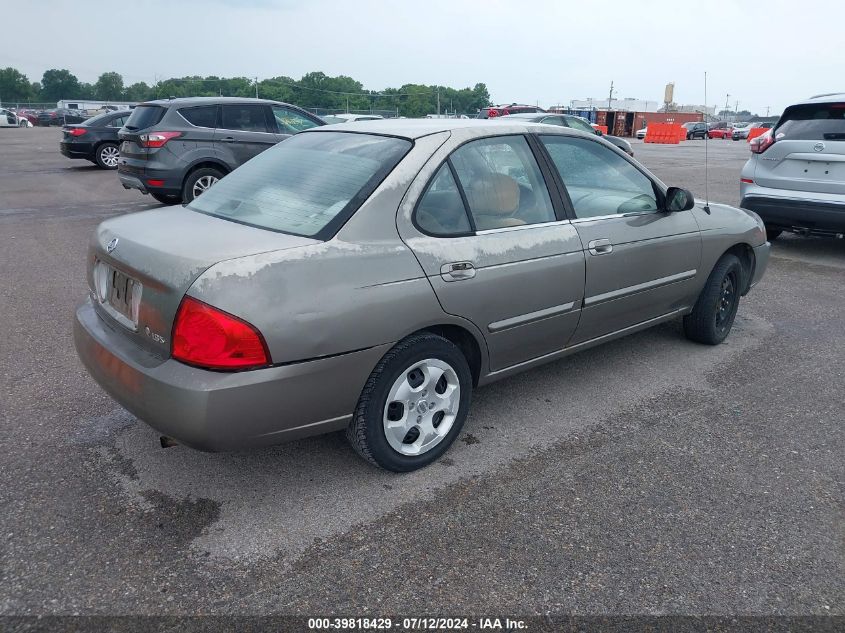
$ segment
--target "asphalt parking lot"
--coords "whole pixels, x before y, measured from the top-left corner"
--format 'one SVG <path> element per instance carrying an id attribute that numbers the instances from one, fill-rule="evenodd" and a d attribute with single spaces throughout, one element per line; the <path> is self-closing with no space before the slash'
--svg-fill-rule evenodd
<path id="1" fill-rule="evenodd" d="M 845 615 L 845 572 L 843 495 L 845 440 L 845 240 L 786 237 L 775 242 L 767 276 L 743 301 L 729 341 L 713 349 L 685 341 L 678 323 L 667 324 L 481 389 L 460 439 L 440 463 L 401 477 L 373 469 L 357 457 L 339 433 L 245 454 L 205 454 L 179 446 L 162 450 L 156 433 L 127 414 L 96 386 L 76 359 L 71 336 L 72 310 L 86 292 L 84 264 L 87 241 L 99 220 L 159 206 L 149 198 L 121 188 L 115 174 L 58 154 L 58 129 L 0 129 L 0 321 L 3 325 L 0 359 L 0 615 L 237 613 L 546 614 Z M 635 155 L 665 181 L 705 196 L 702 140 L 664 147 L 633 141 Z M 710 141 L 710 200 L 738 205 L 738 173 L 749 152 L 744 142 Z"/>

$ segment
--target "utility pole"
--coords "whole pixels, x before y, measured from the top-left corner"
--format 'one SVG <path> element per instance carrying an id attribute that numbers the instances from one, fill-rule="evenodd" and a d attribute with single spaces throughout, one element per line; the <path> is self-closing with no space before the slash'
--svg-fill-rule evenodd
<path id="1" fill-rule="evenodd" d="M 614 89 L 614 83 L 615 82 L 611 81 L 608 100 L 608 110 L 610 110 L 612 106 L 612 100 Z"/>
<path id="2" fill-rule="evenodd" d="M 738 117 L 738 106 L 739 102 L 738 99 L 735 103 L 735 108 L 734 113 L 735 111 L 735 116 Z"/>
<path id="3" fill-rule="evenodd" d="M 258 77 L 255 77 L 255 97 L 256 99 L 259 98 L 258 85 Z"/>
<path id="4" fill-rule="evenodd" d="M 769 116 L 770 106 L 766 106 L 766 117 L 768 118 Z"/>
<path id="5" fill-rule="evenodd" d="M 440 112 L 440 90 L 438 85 L 437 90 L 437 114 L 439 118 Z"/>
<path id="6" fill-rule="evenodd" d="M 725 109 L 726 112 L 729 112 L 729 99 L 731 95 L 730 94 L 726 94 L 726 98 Z"/>
<path id="7" fill-rule="evenodd" d="M 347 94 L 346 99 L 346 112 L 348 115 L 349 111 L 349 97 Z"/>

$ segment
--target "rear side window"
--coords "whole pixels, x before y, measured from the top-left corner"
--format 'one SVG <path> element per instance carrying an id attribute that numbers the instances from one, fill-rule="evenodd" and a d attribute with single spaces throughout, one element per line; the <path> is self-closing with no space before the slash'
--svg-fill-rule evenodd
<path id="1" fill-rule="evenodd" d="M 159 106 L 151 105 L 138 105 L 132 112 L 126 124 L 127 129 L 145 129 L 157 124 L 163 117 L 165 109 Z"/>
<path id="2" fill-rule="evenodd" d="M 781 123 L 775 133 L 776 139 L 799 140 L 845 140 L 845 103 L 821 103 L 819 104 L 806 104 L 789 107 L 784 113 L 781 119 Z"/>
<path id="3" fill-rule="evenodd" d="M 191 210 L 236 222 L 265 229 L 320 239 L 329 239 L 369 196 L 412 147 L 409 140 L 365 134 L 334 132 L 315 132 L 296 135 L 258 155 L 222 180 L 188 205 Z"/>
<path id="4" fill-rule="evenodd" d="M 417 224 L 424 232 L 438 236 L 463 235 L 471 232 L 469 220 L 459 191 L 448 164 L 444 163 L 420 200 L 417 208 L 415 217 Z"/>
<path id="5" fill-rule="evenodd" d="M 221 127 L 228 130 L 234 130 L 260 132 L 269 132 L 267 124 L 266 113 L 266 106 L 261 105 L 243 104 L 235 105 L 222 105 L 222 122 Z"/>
<path id="6" fill-rule="evenodd" d="M 217 105 L 203 106 L 179 109 L 179 112 L 189 123 L 197 127 L 212 128 L 216 128 L 217 110 Z"/>

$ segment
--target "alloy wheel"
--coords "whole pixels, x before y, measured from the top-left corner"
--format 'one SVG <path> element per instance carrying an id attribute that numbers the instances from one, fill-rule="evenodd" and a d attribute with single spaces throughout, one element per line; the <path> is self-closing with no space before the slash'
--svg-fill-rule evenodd
<path id="1" fill-rule="evenodd" d="M 207 175 L 199 177 L 194 184 L 192 190 L 193 197 L 196 198 L 207 190 L 219 180 L 216 176 Z"/>
<path id="2" fill-rule="evenodd" d="M 111 168 L 118 166 L 119 152 L 118 148 L 111 145 L 106 145 L 100 151 L 100 158 L 103 164 Z"/>

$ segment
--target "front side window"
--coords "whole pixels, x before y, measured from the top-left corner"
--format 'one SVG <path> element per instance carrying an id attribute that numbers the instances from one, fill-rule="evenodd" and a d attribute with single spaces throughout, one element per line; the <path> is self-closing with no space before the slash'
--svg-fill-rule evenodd
<path id="1" fill-rule="evenodd" d="M 562 126 L 563 124 L 562 118 L 558 116 L 550 116 L 543 118 L 540 122 L 545 124 L 549 124 L 553 125 Z"/>
<path id="2" fill-rule="evenodd" d="M 554 221 L 556 219 L 546 184 L 527 141 L 523 136 L 515 135 L 482 139 L 468 143 L 457 149 L 450 158 L 465 195 L 477 230 L 485 230 Z"/>
<path id="3" fill-rule="evenodd" d="M 652 181 L 624 158 L 602 144 L 588 139 L 545 135 L 540 137 L 565 185 L 578 219 L 617 214 L 653 212 L 659 209 L 658 201 Z"/>
<path id="4" fill-rule="evenodd" d="M 269 132 L 265 115 L 266 110 L 264 105 L 240 104 L 222 105 L 222 128 L 237 131 Z"/>
<path id="5" fill-rule="evenodd" d="M 425 232 L 437 236 L 460 235 L 469 233 L 471 229 L 466 210 L 456 183 L 453 177 L 448 163 L 444 163 L 441 167 L 421 198 L 416 211 L 416 221 L 419 227 Z"/>
<path id="6" fill-rule="evenodd" d="M 592 134 L 596 134 L 594 128 L 589 124 L 579 118 L 570 116 L 565 118 L 570 128 Z"/>
<path id="7" fill-rule="evenodd" d="M 292 134 L 309 129 L 318 125 L 317 123 L 304 115 L 291 109 L 280 106 L 273 106 L 272 109 L 277 126 L 280 133 L 288 134 Z"/>
<path id="8" fill-rule="evenodd" d="M 378 185 L 402 159 L 412 145 L 408 140 L 372 135 L 337 132 L 313 132 L 293 136 L 263 152 L 234 171 L 188 205 L 191 210 L 255 227 L 319 239 L 329 239 L 370 195 Z"/>

